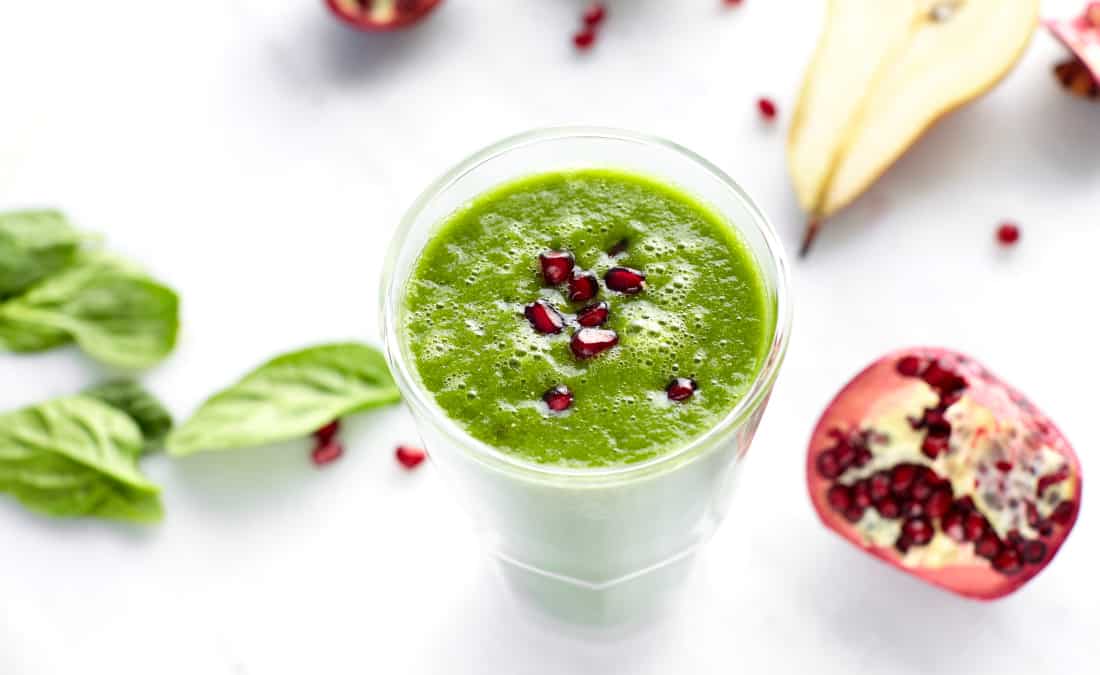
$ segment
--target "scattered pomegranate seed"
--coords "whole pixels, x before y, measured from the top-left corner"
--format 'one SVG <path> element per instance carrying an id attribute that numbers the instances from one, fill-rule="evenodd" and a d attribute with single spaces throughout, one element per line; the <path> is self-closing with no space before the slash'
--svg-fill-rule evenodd
<path id="1" fill-rule="evenodd" d="M 585 272 L 578 270 L 574 270 L 573 274 L 569 281 L 568 288 L 568 293 L 570 301 L 575 302 L 586 302 L 596 297 L 599 289 L 596 276 L 590 272 Z"/>
<path id="2" fill-rule="evenodd" d="M 698 388 L 697 383 L 693 379 L 681 377 L 675 377 L 666 388 L 667 395 L 670 400 L 677 402 L 681 402 L 691 398 Z"/>
<path id="3" fill-rule="evenodd" d="M 591 27 L 587 27 L 573 35 L 573 42 L 577 49 L 582 50 L 590 49 L 593 45 L 597 35 L 595 30 Z"/>
<path id="4" fill-rule="evenodd" d="M 570 344 L 573 354 L 580 359 L 585 359 L 593 357 L 617 345 L 619 340 L 617 333 L 612 330 L 585 327 L 574 333 Z"/>
<path id="5" fill-rule="evenodd" d="M 575 262 L 572 253 L 558 251 L 547 251 L 539 255 L 539 260 L 542 273 L 547 284 L 554 286 L 565 282 L 573 270 Z"/>
<path id="6" fill-rule="evenodd" d="M 558 412 L 564 411 L 571 407 L 574 401 L 574 396 L 570 389 L 564 385 L 557 385 L 544 393 L 543 400 L 547 404 L 551 411 Z"/>
<path id="7" fill-rule="evenodd" d="M 526 317 L 536 331 L 545 334 L 555 334 L 561 332 L 565 324 L 564 318 L 556 309 L 545 300 L 540 299 L 526 306 L 524 311 Z"/>
<path id="8" fill-rule="evenodd" d="M 311 453 L 311 457 L 314 464 L 319 467 L 326 465 L 336 460 L 343 455 L 344 449 L 341 443 L 335 440 L 329 440 L 329 441 L 318 444 Z"/>
<path id="9" fill-rule="evenodd" d="M 639 293 L 644 289 L 646 277 L 644 273 L 634 269 L 626 267 L 612 267 L 605 275 L 604 279 L 605 283 L 609 289 L 625 294 L 630 295 Z"/>
<path id="10" fill-rule="evenodd" d="M 898 361 L 897 366 L 897 372 L 903 376 L 912 377 L 916 376 L 920 372 L 921 360 L 915 356 L 906 356 Z"/>
<path id="11" fill-rule="evenodd" d="M 1016 244 L 1020 238 L 1020 228 L 1014 223 L 1007 222 L 1000 225 L 996 231 L 996 237 L 999 243 L 1006 246 L 1010 246 Z"/>
<path id="12" fill-rule="evenodd" d="M 590 27 L 594 27 L 603 22 L 606 17 L 606 8 L 603 3 L 598 2 L 594 2 L 587 8 L 582 17 L 585 24 Z"/>
<path id="13" fill-rule="evenodd" d="M 427 455 L 423 449 L 415 447 L 402 445 L 397 447 L 395 451 L 395 456 L 398 462 L 403 465 L 406 469 L 413 469 L 423 462 Z"/>
<path id="14" fill-rule="evenodd" d="M 586 306 L 577 312 L 577 323 L 582 326 L 589 327 L 597 327 L 603 325 L 609 319 L 609 306 L 607 302 L 600 302 Z"/>
<path id="15" fill-rule="evenodd" d="M 629 241 L 624 238 L 615 243 L 608 251 L 608 255 L 611 257 L 616 257 L 624 253 L 627 249 L 629 245 Z"/>
<path id="16" fill-rule="evenodd" d="M 758 98 L 757 105 L 758 109 L 761 115 L 764 119 L 769 121 L 773 120 L 777 117 L 778 111 L 776 104 L 770 98 Z"/>
<path id="17" fill-rule="evenodd" d="M 723 4 L 731 7 L 735 6 L 739 6 L 742 4 L 742 0 L 723 0 Z"/>
<path id="18" fill-rule="evenodd" d="M 314 437 L 318 440 L 319 444 L 324 444 L 329 442 L 336 436 L 340 429 L 340 420 L 336 419 L 313 433 Z"/>

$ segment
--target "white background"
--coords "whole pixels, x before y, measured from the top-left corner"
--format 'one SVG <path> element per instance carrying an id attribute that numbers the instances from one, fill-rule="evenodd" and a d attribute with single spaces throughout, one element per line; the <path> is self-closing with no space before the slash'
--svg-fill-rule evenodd
<path id="1" fill-rule="evenodd" d="M 1018 594 L 994 604 L 973 603 L 931 588 L 865 556 L 820 526 L 804 493 L 804 446 L 820 410 L 847 378 L 883 351 L 917 342 L 948 345 L 976 355 L 1048 410 L 1091 467 L 1097 450 L 1100 233 L 1100 107 L 1064 96 L 1048 72 L 1063 49 L 1041 30 L 1018 69 L 989 97 L 940 123 L 857 205 L 827 225 L 810 259 L 794 264 L 797 317 L 790 355 L 745 470 L 750 472 L 677 612 L 620 636 L 573 630 L 542 621 L 506 594 L 430 465 L 406 474 L 391 459 L 395 443 L 416 439 L 408 414 L 397 408 L 355 420 L 344 460 L 320 472 L 309 466 L 305 442 L 173 461 L 158 455 L 145 466 L 164 490 L 167 518 L 156 528 L 45 520 L 0 498 L 0 674 L 504 673 L 1095 673 L 1100 661 L 1100 510 L 1087 498 L 1074 534 L 1048 569 Z M 401 35 L 361 35 L 336 24 L 316 0 L 0 2 L 0 207 L 57 206 L 180 289 L 185 323 L 177 353 L 144 379 L 183 418 L 207 395 L 274 353 L 331 338 L 377 341 L 378 281 L 385 245 L 404 208 L 439 173 L 487 143 L 532 127 L 568 123 L 608 124 L 665 135 L 704 154 L 744 184 L 771 216 L 791 249 L 803 223 L 784 171 L 784 136 L 799 79 L 822 23 L 823 1 L 746 0 L 743 9 L 723 10 L 717 0 L 616 1 L 594 52 L 578 57 L 571 44 L 582 0 L 450 0 L 431 20 Z M 75 350 L 28 357 L 0 356 L 0 407 L 8 408 L 75 391 L 103 373 Z M 1012 251 L 997 250 L 992 231 L 1003 217 L 1020 221 L 1024 240 Z M 781 124 L 762 124 L 753 106 L 760 93 L 779 100 Z M 1046 14 L 1072 14 L 1082 1 L 1046 2 Z"/>

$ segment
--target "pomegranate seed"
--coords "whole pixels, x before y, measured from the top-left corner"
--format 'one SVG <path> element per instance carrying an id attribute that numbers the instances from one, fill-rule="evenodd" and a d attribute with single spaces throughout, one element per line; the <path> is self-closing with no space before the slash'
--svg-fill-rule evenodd
<path id="1" fill-rule="evenodd" d="M 870 489 L 869 480 L 864 479 L 855 483 L 852 488 L 852 494 L 854 503 L 863 510 L 872 504 L 872 499 L 870 493 Z"/>
<path id="2" fill-rule="evenodd" d="M 589 272 L 574 270 L 573 274 L 569 280 L 568 291 L 569 300 L 573 302 L 586 302 L 596 297 L 598 290 L 598 282 L 595 275 Z"/>
<path id="3" fill-rule="evenodd" d="M 877 501 L 889 495 L 890 491 L 890 477 L 888 473 L 881 471 L 871 477 L 869 483 L 870 494 L 873 500 Z"/>
<path id="4" fill-rule="evenodd" d="M 1010 246 L 1016 244 L 1020 238 L 1020 231 L 1018 226 L 1013 223 L 1007 222 L 1000 225 L 996 231 L 996 237 L 999 243 L 1005 246 Z"/>
<path id="5" fill-rule="evenodd" d="M 830 479 L 838 477 L 842 471 L 837 461 L 836 452 L 831 449 L 822 452 L 818 457 L 816 463 L 818 472 L 824 477 Z"/>
<path id="6" fill-rule="evenodd" d="M 1020 547 L 1020 555 L 1024 562 L 1030 564 L 1036 564 L 1042 561 L 1046 556 L 1046 546 L 1043 542 L 1035 540 L 1028 540 Z"/>
<path id="7" fill-rule="evenodd" d="M 911 546 L 912 542 L 909 538 L 901 534 L 895 542 L 895 547 L 899 552 L 903 554 L 907 553 Z"/>
<path id="8" fill-rule="evenodd" d="M 964 496 L 955 501 L 955 508 L 965 513 L 971 512 L 975 510 L 975 506 L 972 498 L 968 495 L 964 495 Z"/>
<path id="9" fill-rule="evenodd" d="M 882 517 L 890 519 L 900 517 L 901 509 L 897 501 L 892 497 L 886 497 L 875 502 L 875 507 Z"/>
<path id="10" fill-rule="evenodd" d="M 311 457 L 314 464 L 319 467 L 326 465 L 336 460 L 343 455 L 344 449 L 341 443 L 336 440 L 328 440 L 330 441 L 318 444 L 311 453 Z"/>
<path id="11" fill-rule="evenodd" d="M 580 50 L 586 50 L 592 47 L 596 38 L 596 31 L 591 27 L 586 27 L 574 35 L 573 38 L 574 45 Z"/>
<path id="12" fill-rule="evenodd" d="M 728 6 L 738 6 L 742 4 L 742 0 L 723 0 L 723 3 Z"/>
<path id="13" fill-rule="evenodd" d="M 1013 548 L 1004 548 L 992 558 L 992 564 L 993 568 L 1002 573 L 1007 575 L 1011 575 L 1020 571 L 1022 567 L 1019 553 Z"/>
<path id="14" fill-rule="evenodd" d="M 764 119 L 770 121 L 775 119 L 778 113 L 777 105 L 771 99 L 762 97 L 758 99 L 757 106 L 760 113 Z"/>
<path id="15" fill-rule="evenodd" d="M 852 506 L 852 497 L 849 488 L 841 484 L 834 484 L 827 492 L 826 497 L 829 504 L 837 511 L 844 512 Z"/>
<path id="16" fill-rule="evenodd" d="M 917 466 L 910 464 L 898 464 L 891 471 L 891 490 L 895 495 L 904 497 L 909 495 L 909 491 L 917 474 Z"/>
<path id="17" fill-rule="evenodd" d="M 914 517 L 904 522 L 902 526 L 902 536 L 909 540 L 914 545 L 920 545 L 927 544 L 932 538 L 934 534 L 934 530 L 931 522 L 928 518 L 922 517 Z"/>
<path id="18" fill-rule="evenodd" d="M 858 522 L 862 517 L 865 509 L 854 504 L 844 511 L 845 518 L 851 522 L 854 523 Z"/>
<path id="19" fill-rule="evenodd" d="M 340 429 L 340 420 L 336 419 L 314 432 L 313 436 L 317 439 L 319 444 L 324 444 L 329 442 L 336 436 Z"/>
<path id="20" fill-rule="evenodd" d="M 572 352 L 577 358 L 584 359 L 593 357 L 617 345 L 619 340 L 617 333 L 612 330 L 592 328 L 582 328 L 574 333 L 570 344 Z"/>
<path id="21" fill-rule="evenodd" d="M 859 447 L 857 451 L 856 457 L 854 462 L 856 467 L 864 467 L 872 458 L 872 454 L 870 450 L 865 447 Z"/>
<path id="22" fill-rule="evenodd" d="M 916 518 L 925 515 L 926 511 L 924 505 L 919 501 L 910 499 L 901 505 L 901 512 L 905 518 Z"/>
<path id="23" fill-rule="evenodd" d="M 666 389 L 667 395 L 670 400 L 677 402 L 682 402 L 692 397 L 698 386 L 695 380 L 689 378 L 679 377 L 675 377 L 669 384 Z"/>
<path id="24" fill-rule="evenodd" d="M 582 308 L 577 314 L 577 323 L 582 326 L 589 327 L 597 327 L 603 325 L 609 319 L 609 307 L 608 303 L 602 301 Z"/>
<path id="25" fill-rule="evenodd" d="M 926 511 L 930 517 L 935 518 L 943 517 L 949 510 L 952 502 L 952 494 L 949 488 L 938 488 L 926 502 L 925 507 Z"/>
<path id="26" fill-rule="evenodd" d="M 921 447 L 922 453 L 928 457 L 934 459 L 944 452 L 948 450 L 949 446 L 949 439 L 944 437 L 928 435 L 924 440 Z"/>
<path id="27" fill-rule="evenodd" d="M 558 412 L 564 411 L 571 407 L 574 401 L 574 396 L 570 389 L 564 385 L 557 385 L 544 393 L 543 398 L 551 411 Z"/>
<path id="28" fill-rule="evenodd" d="M 965 532 L 963 522 L 964 518 L 963 514 L 957 511 L 952 511 L 945 515 L 941 523 L 941 527 L 945 534 L 954 540 L 960 543 L 966 541 Z"/>
<path id="29" fill-rule="evenodd" d="M 964 533 L 967 541 L 976 541 L 987 531 L 987 524 L 985 518 L 979 513 L 974 511 L 968 513 L 964 521 Z"/>
<path id="30" fill-rule="evenodd" d="M 899 360 L 896 367 L 898 373 L 904 376 L 911 377 L 916 376 L 920 372 L 921 360 L 915 356 L 906 356 Z"/>
<path id="31" fill-rule="evenodd" d="M 1070 501 L 1063 501 L 1057 505 L 1050 517 L 1056 524 L 1064 526 L 1069 525 L 1073 519 L 1075 511 L 1075 504 Z"/>
<path id="32" fill-rule="evenodd" d="M 639 293 L 644 289 L 646 277 L 644 273 L 634 269 L 626 267 L 613 267 L 605 274 L 604 279 L 605 283 L 609 289 L 625 294 L 631 295 Z"/>
<path id="33" fill-rule="evenodd" d="M 602 3 L 594 2 L 584 13 L 582 18 L 585 24 L 590 27 L 594 27 L 602 22 L 606 16 L 606 8 Z"/>
<path id="34" fill-rule="evenodd" d="M 1048 519 L 1040 519 L 1035 526 L 1036 529 L 1042 537 L 1048 537 L 1052 535 L 1054 530 L 1053 523 Z"/>
<path id="35" fill-rule="evenodd" d="M 539 255 L 539 260 L 542 273 L 547 285 L 559 285 L 567 280 L 575 265 L 574 257 L 571 253 L 559 251 L 547 251 Z"/>
<path id="36" fill-rule="evenodd" d="M 965 379 L 939 365 L 937 362 L 933 361 L 925 370 L 921 378 L 931 387 L 936 390 L 941 397 L 948 394 L 953 394 L 966 388 L 967 384 Z"/>
<path id="37" fill-rule="evenodd" d="M 1001 543 L 996 534 L 991 531 L 986 531 L 975 543 L 975 553 L 980 556 L 987 559 L 992 560 L 999 554 L 1002 549 Z"/>
<path id="38" fill-rule="evenodd" d="M 1034 502 L 1027 501 L 1025 505 L 1026 511 L 1026 519 L 1029 526 L 1033 528 L 1037 527 L 1040 520 L 1039 512 Z"/>
<path id="39" fill-rule="evenodd" d="M 845 441 L 842 441 L 837 447 L 837 459 L 842 471 L 845 471 L 853 465 L 857 456 L 857 450 Z"/>
<path id="40" fill-rule="evenodd" d="M 540 299 L 526 306 L 524 311 L 526 317 L 534 329 L 540 333 L 547 334 L 553 334 L 560 333 L 564 327 L 565 321 L 561 314 L 551 305 L 546 300 Z"/>
<path id="41" fill-rule="evenodd" d="M 407 469 L 413 469 L 423 462 L 427 455 L 424 450 L 416 447 L 402 445 L 397 447 L 395 452 L 395 456 L 398 462 L 402 464 Z"/>
<path id="42" fill-rule="evenodd" d="M 608 251 L 608 255 L 614 258 L 624 253 L 627 249 L 629 245 L 629 240 L 624 238 L 615 243 Z"/>
<path id="43" fill-rule="evenodd" d="M 1005 460 L 997 460 L 994 465 L 998 470 L 1002 472 L 1007 473 L 1011 471 L 1013 467 L 1013 463 Z"/>

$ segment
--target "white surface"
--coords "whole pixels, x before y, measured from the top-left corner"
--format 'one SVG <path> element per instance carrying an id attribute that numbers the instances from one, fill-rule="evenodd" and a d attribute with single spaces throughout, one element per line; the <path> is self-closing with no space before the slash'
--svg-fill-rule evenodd
<path id="1" fill-rule="evenodd" d="M 678 612 L 624 636 L 592 635 L 542 622 L 514 603 L 497 582 L 431 467 L 406 475 L 389 456 L 395 443 L 416 439 L 407 413 L 398 409 L 362 417 L 353 426 L 349 456 L 322 473 L 310 468 L 304 443 L 174 461 L 156 456 L 145 467 L 164 488 L 168 516 L 161 526 L 142 531 L 95 522 L 49 522 L 0 499 L 0 673 L 433 673 L 1094 673 L 1099 661 L 1096 570 L 1100 569 L 1100 513 L 1087 498 L 1075 532 L 1052 565 L 1019 594 L 992 605 L 968 602 L 921 584 L 861 554 L 818 525 L 803 488 L 804 445 L 818 413 L 844 380 L 882 351 L 909 343 L 942 343 L 970 352 L 1027 392 L 1059 423 L 1091 467 L 1098 445 L 1096 263 L 1100 249 L 1100 108 L 1063 96 L 1048 73 L 1062 49 L 1040 32 L 1019 69 L 992 95 L 939 125 L 859 204 L 827 226 L 811 259 L 795 264 L 796 322 L 791 354 L 747 465 L 748 475 Z M 570 48 L 581 0 L 453 1 L 411 33 L 369 36 L 346 30 L 327 17 L 318 0 L 54 3 L 0 0 L 0 208 L 55 204 L 175 285 L 183 295 L 185 327 L 177 354 L 145 379 L 183 417 L 207 394 L 275 352 L 324 339 L 377 338 L 377 288 L 384 243 L 406 205 L 445 168 L 497 138 L 535 126 L 566 123 L 612 124 L 667 136 L 705 154 L 751 190 L 793 248 L 802 224 L 784 171 L 783 128 L 761 124 L 752 103 L 761 92 L 778 98 L 785 122 L 822 17 L 819 1 L 748 0 L 740 10 L 723 11 L 717 2 L 617 1 L 595 52 L 578 58 Z M 101 372 L 74 351 L 35 357 L 0 356 L 0 408 L 74 391 Z M 1010 253 L 995 250 L 992 229 L 1005 216 L 1021 221 L 1024 241 Z M 1081 2 L 1048 2 L 1046 13 L 1069 14 Z"/>

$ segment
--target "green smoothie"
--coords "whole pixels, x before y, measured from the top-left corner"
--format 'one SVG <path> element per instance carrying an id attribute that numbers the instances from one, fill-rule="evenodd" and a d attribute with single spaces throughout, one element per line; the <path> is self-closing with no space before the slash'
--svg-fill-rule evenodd
<path id="1" fill-rule="evenodd" d="M 419 379 L 446 413 L 474 437 L 502 451 L 538 463 L 579 467 L 606 467 L 638 462 L 674 450 L 717 424 L 747 392 L 764 363 L 775 328 L 774 308 L 752 254 L 733 228 L 698 201 L 672 187 L 641 176 L 610 170 L 580 170 L 539 175 L 508 183 L 482 195 L 444 221 L 421 253 L 408 285 L 404 329 Z M 584 301 L 570 302 L 570 283 L 550 284 L 539 255 L 557 251 L 571 256 L 578 276 L 591 272 L 598 281 L 598 296 Z M 607 303 L 607 321 L 584 334 L 614 335 L 618 342 L 595 355 L 577 355 L 577 312 L 600 301 Z M 543 332 L 524 309 L 538 300 L 560 314 L 560 332 Z M 608 271 L 620 268 L 645 274 L 644 286 L 613 290 Z M 569 391 L 568 408 L 553 411 L 546 393 L 557 387 Z"/>

